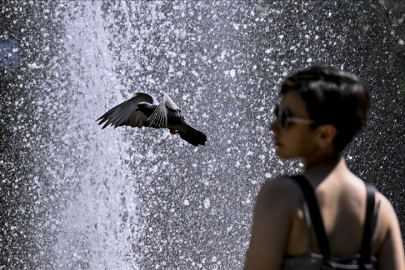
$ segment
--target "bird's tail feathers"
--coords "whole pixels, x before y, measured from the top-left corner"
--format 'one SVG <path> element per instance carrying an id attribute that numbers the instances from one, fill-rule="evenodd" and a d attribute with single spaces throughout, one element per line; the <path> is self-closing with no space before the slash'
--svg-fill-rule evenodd
<path id="1" fill-rule="evenodd" d="M 207 137 L 204 133 L 199 131 L 188 125 L 186 129 L 180 130 L 178 130 L 178 132 L 181 138 L 186 141 L 195 146 L 201 145 L 205 145 L 206 140 L 207 142 Z"/>

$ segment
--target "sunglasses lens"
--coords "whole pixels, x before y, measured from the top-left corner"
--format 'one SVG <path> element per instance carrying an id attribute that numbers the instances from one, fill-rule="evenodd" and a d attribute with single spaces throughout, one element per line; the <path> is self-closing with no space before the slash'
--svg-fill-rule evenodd
<path id="1" fill-rule="evenodd" d="M 280 119 L 282 127 L 282 128 L 287 129 L 289 128 L 289 122 L 290 124 L 289 118 L 291 114 L 289 110 L 287 109 L 282 109 L 281 104 L 276 104 L 273 112 L 276 118 L 276 119 Z"/>
<path id="2" fill-rule="evenodd" d="M 276 120 L 279 116 L 279 105 L 276 105 L 273 112 L 276 118 Z"/>
<path id="3" fill-rule="evenodd" d="M 288 109 L 284 109 L 281 114 L 281 120 L 282 126 L 284 129 L 288 129 L 289 127 L 289 123 L 288 119 L 290 115 L 290 111 Z"/>
<path id="4" fill-rule="evenodd" d="M 283 110 L 281 114 L 281 123 L 283 128 L 286 129 L 288 128 L 288 125 L 287 116 L 284 110 Z"/>
<path id="5" fill-rule="evenodd" d="M 281 124 L 284 129 L 287 129 L 289 126 L 288 120 L 287 120 L 289 113 L 289 111 L 287 110 L 282 110 L 281 105 L 277 103 L 274 109 L 274 114 L 277 120 L 278 119 L 280 118 Z"/>

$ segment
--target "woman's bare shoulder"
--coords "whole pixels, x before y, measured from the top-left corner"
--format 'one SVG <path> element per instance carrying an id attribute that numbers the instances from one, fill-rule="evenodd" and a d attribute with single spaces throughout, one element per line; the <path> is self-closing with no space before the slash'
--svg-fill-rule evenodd
<path id="1" fill-rule="evenodd" d="M 266 193 L 270 192 L 271 193 L 276 193 L 280 192 L 284 193 L 285 192 L 294 194 L 297 191 L 296 184 L 294 184 L 293 180 L 287 176 L 281 176 L 273 178 L 266 179 L 266 180 L 262 186 L 261 191 L 265 192 Z"/>
<path id="2" fill-rule="evenodd" d="M 279 269 L 282 261 L 286 242 L 288 238 L 291 222 L 291 215 L 294 208 L 294 197 L 297 197 L 292 181 L 286 177 L 275 177 L 277 178 L 267 179 L 263 184 L 258 195 L 254 212 L 251 239 L 247 256 L 245 269 Z"/>
<path id="3" fill-rule="evenodd" d="M 285 207 L 295 207 L 298 202 L 298 191 L 297 187 L 293 182 L 293 180 L 286 176 L 282 176 L 274 178 L 267 179 L 262 186 L 258 195 L 257 203 L 274 207 L 278 205 L 283 205 Z"/>
<path id="4" fill-rule="evenodd" d="M 380 206 L 379 213 L 379 218 L 378 223 L 379 221 L 379 226 L 382 226 L 384 230 L 389 230 L 390 226 L 391 228 L 395 222 L 398 222 L 394 207 L 393 206 L 389 200 L 383 194 L 379 192 L 376 192 L 376 201 L 377 205 L 379 202 Z"/>
<path id="5" fill-rule="evenodd" d="M 376 235 L 376 244 L 377 242 L 376 252 L 375 252 L 378 258 L 380 269 L 405 269 L 404 252 L 403 243 L 400 230 L 398 219 L 393 206 L 389 200 L 382 194 L 378 191 L 376 194 L 377 203 L 380 203 L 379 216 Z"/>

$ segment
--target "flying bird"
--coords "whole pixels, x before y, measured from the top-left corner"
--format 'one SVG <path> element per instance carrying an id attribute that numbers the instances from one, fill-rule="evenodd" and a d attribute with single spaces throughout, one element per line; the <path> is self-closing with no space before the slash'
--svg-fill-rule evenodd
<path id="1" fill-rule="evenodd" d="M 110 125 L 114 126 L 114 128 L 121 126 L 142 127 L 163 128 L 168 128 L 171 134 L 179 134 L 182 139 L 195 146 L 204 145 L 207 140 L 207 136 L 202 132 L 199 131 L 192 127 L 187 123 L 181 110 L 166 93 L 162 92 L 163 99 L 160 103 L 150 94 L 136 92 L 132 98 L 116 106 L 97 119 L 100 125 L 104 123 L 103 129 Z"/>

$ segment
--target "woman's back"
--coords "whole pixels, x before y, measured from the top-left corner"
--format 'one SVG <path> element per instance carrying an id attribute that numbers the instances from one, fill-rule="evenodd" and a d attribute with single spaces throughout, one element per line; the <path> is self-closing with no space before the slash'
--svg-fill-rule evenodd
<path id="1" fill-rule="evenodd" d="M 342 160 L 333 173 L 321 181 L 312 173 L 312 177 L 306 177 L 315 189 L 315 193 L 319 206 L 325 230 L 329 243 L 332 257 L 343 257 L 352 256 L 359 253 L 362 241 L 365 218 L 366 200 L 366 189 L 363 181 L 358 178 L 345 168 Z M 291 229 L 291 233 L 286 248 L 286 255 L 291 256 L 297 256 L 307 253 L 307 229 L 302 208 L 298 205 L 297 209 L 292 216 Z M 312 250 L 316 253 L 321 253 L 316 240 L 312 242 Z M 381 245 L 381 239 L 376 239 L 373 243 L 373 250 L 376 251 L 377 247 Z M 382 235 L 381 228 L 377 227 L 377 235 Z M 316 239 L 314 231 L 312 229 L 312 239 Z M 381 200 L 377 194 L 376 204 Z M 298 191 L 295 196 L 299 196 Z M 308 175 L 311 175 L 309 171 Z"/>
<path id="2" fill-rule="evenodd" d="M 366 188 L 364 183 L 347 169 L 343 157 L 330 174 L 322 180 L 323 175 L 322 171 L 307 171 L 304 175 L 314 188 L 315 195 L 318 202 L 329 245 L 331 256 L 336 258 L 353 257 L 360 253 L 363 240 L 366 206 Z M 302 195 L 299 188 L 291 178 L 281 177 L 267 181 L 258 196 L 255 215 L 262 215 L 259 213 L 268 213 L 268 215 L 256 218 L 256 227 L 252 230 L 263 233 L 252 235 L 251 241 L 257 242 L 256 248 L 269 253 L 261 255 L 268 258 L 276 254 L 284 254 L 280 257 L 274 256 L 275 265 L 281 266 L 283 259 L 297 257 L 309 254 L 308 246 L 307 227 L 300 199 Z M 381 193 L 375 192 L 374 220 L 376 221 L 375 233 L 372 242 L 372 253 L 378 260 L 379 269 L 403 269 L 404 262 L 401 237 L 395 212 L 387 199 Z M 311 249 L 313 253 L 321 254 L 312 226 L 312 242 Z M 276 269 L 261 263 L 262 268 L 253 267 L 244 269 Z M 274 244 L 280 241 L 282 243 L 283 238 L 286 239 L 285 246 Z M 249 252 L 255 252 L 254 248 Z"/>

